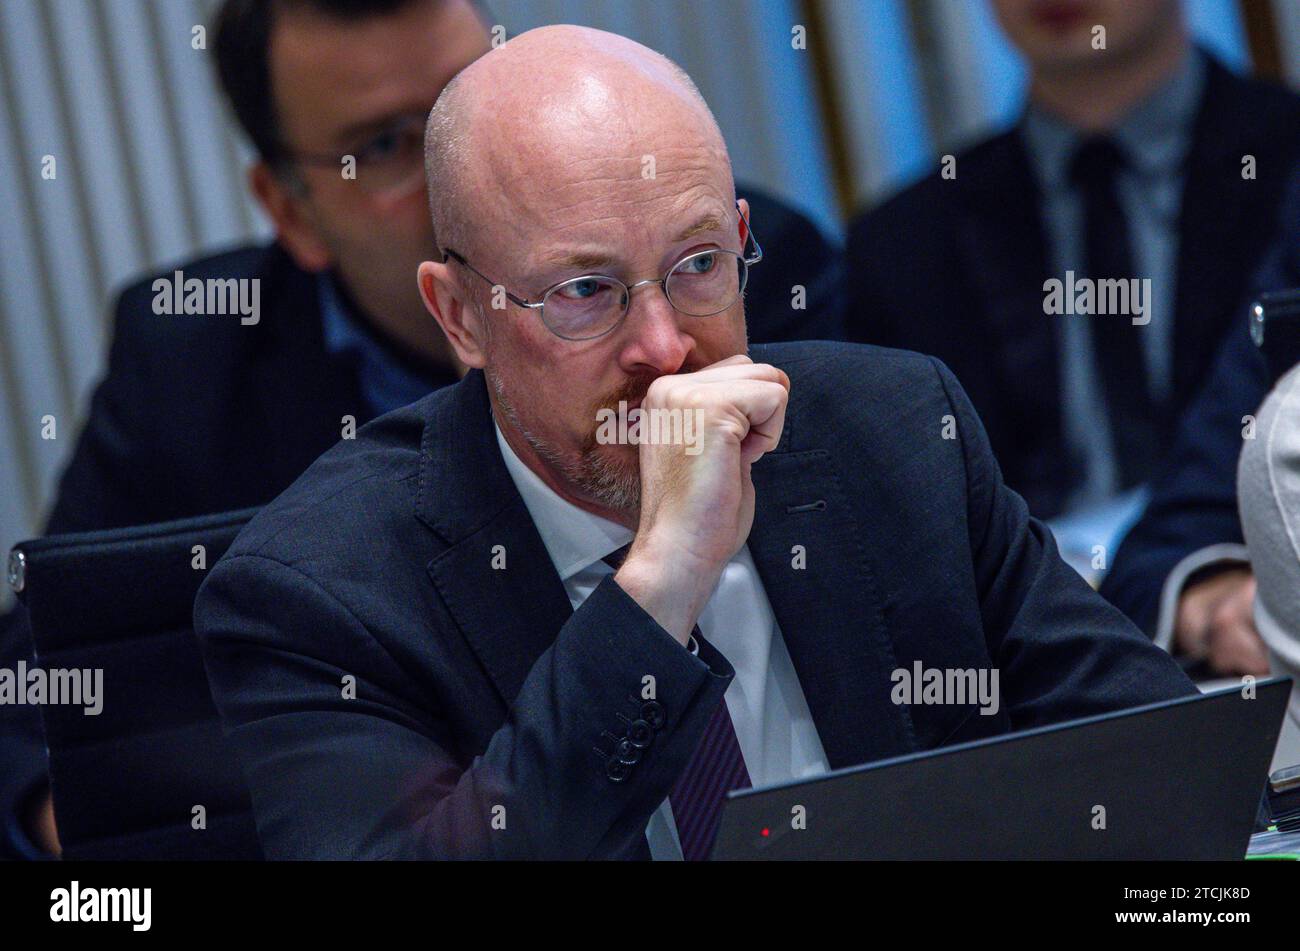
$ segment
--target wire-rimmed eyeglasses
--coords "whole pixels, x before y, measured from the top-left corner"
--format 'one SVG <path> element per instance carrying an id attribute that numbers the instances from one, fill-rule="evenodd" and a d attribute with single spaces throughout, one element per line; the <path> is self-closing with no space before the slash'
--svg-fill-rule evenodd
<path id="1" fill-rule="evenodd" d="M 628 314 L 632 292 L 644 285 L 658 284 L 673 308 L 688 316 L 709 317 L 727 310 L 744 292 L 750 266 L 762 260 L 763 252 L 738 204 L 737 209 L 746 225 L 747 243 L 753 246 L 752 254 L 744 254 L 717 248 L 711 248 L 691 253 L 678 260 L 660 279 L 646 279 L 629 285 L 614 277 L 602 274 L 589 274 L 565 280 L 549 287 L 535 301 L 516 295 L 479 271 L 454 249 L 444 248 L 443 259 L 452 258 L 491 285 L 517 306 L 538 311 L 543 323 L 551 332 L 565 340 L 580 341 L 594 339 L 613 331 Z"/>

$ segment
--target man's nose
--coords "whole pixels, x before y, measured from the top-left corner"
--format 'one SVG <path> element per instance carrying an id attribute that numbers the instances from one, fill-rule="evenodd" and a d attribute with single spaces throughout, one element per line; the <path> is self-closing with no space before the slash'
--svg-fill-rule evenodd
<path id="1" fill-rule="evenodd" d="M 662 283 L 648 282 L 633 289 L 625 322 L 626 338 L 621 353 L 621 362 L 628 371 L 642 371 L 648 367 L 659 374 L 674 373 L 681 367 L 694 344 L 693 336 L 683 330 L 684 322 L 694 319 L 680 314 L 667 299 Z"/>

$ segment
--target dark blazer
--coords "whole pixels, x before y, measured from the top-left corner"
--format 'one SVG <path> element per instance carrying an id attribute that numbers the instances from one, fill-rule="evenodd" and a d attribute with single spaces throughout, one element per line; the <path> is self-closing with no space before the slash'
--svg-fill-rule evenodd
<path id="1" fill-rule="evenodd" d="M 145 524 L 261 505 L 275 497 L 340 437 L 345 414 L 364 424 L 374 415 L 362 396 L 355 369 L 348 359 L 326 351 L 315 276 L 300 270 L 280 246 L 243 248 L 176 265 L 127 288 L 117 300 L 107 374 L 94 392 L 87 420 L 59 486 L 45 534 L 58 534 Z M 753 226 L 766 258 L 751 270 L 746 304 L 750 339 L 760 341 L 840 336 L 843 289 L 841 255 L 802 212 L 742 182 L 738 194 L 749 199 Z M 46 762 L 38 712 L 29 706 L 0 705 L 0 857 L 29 854 L 17 827 L 17 809 L 43 778 Z M 236 317 L 156 316 L 152 309 L 154 277 L 169 277 L 179 267 L 187 278 L 253 278 L 261 280 L 261 321 L 244 327 Z M 0 617 L 0 664 L 12 668 L 20 658 L 32 662 L 31 636 L 20 608 Z M 792 286 L 807 288 L 806 310 L 791 309 Z"/>
<path id="2" fill-rule="evenodd" d="M 962 382 L 985 424 L 1009 485 L 1023 495 L 1036 515 L 1049 518 L 1061 511 L 1079 468 L 1067 452 L 1062 420 L 1061 375 L 1053 320 L 1043 314 L 1043 282 L 1052 275 L 1036 177 L 1018 127 L 958 155 L 955 179 L 944 181 L 937 172 L 859 219 L 851 228 L 847 250 L 852 308 L 846 317 L 850 339 L 916 350 L 941 357 Z M 1182 412 L 1204 379 L 1233 314 L 1265 250 L 1285 180 L 1300 154 L 1300 97 L 1281 88 L 1235 76 L 1211 59 L 1187 161 L 1178 234 L 1179 252 L 1175 285 L 1172 413 Z M 1242 179 L 1243 155 L 1256 157 L 1257 179 Z"/>
<path id="3" fill-rule="evenodd" d="M 1265 361 L 1248 334 L 1248 295 L 1234 311 L 1234 322 L 1203 388 L 1180 421 L 1167 466 L 1153 484 L 1151 501 L 1143 515 L 1126 536 L 1101 587 L 1100 592 L 1150 634 L 1155 635 L 1163 586 L 1170 573 L 1184 557 L 1211 545 L 1223 543 L 1244 544 L 1237 501 L 1237 464 L 1243 443 L 1244 417 L 1255 414 L 1273 384 Z M 1300 176 L 1293 178 L 1283 205 L 1281 235 L 1253 283 L 1256 292 L 1300 287 Z"/>
<path id="4" fill-rule="evenodd" d="M 460 383 L 381 419 L 326 454 L 246 528 L 200 589 L 194 614 L 216 705 L 244 763 L 264 850 L 272 858 L 441 857 L 645 858 L 645 825 L 685 764 L 734 671 L 707 643 L 693 659 L 608 577 L 575 613 L 497 448 L 483 376 L 475 371 Z M 905 352 L 827 343 L 754 346 L 751 356 L 785 368 L 793 389 L 781 443 L 753 467 L 757 511 L 748 541 L 832 768 L 1191 693 L 1194 689 L 1172 661 L 1061 562 L 1050 534 L 1003 483 L 978 418 L 952 375 L 937 360 Z M 993 717 L 959 706 L 899 706 L 890 701 L 892 671 L 919 661 L 927 668 L 999 668 L 1001 707 Z M 625 782 L 607 779 L 602 734 L 637 713 L 642 677 L 654 675 L 666 721 Z M 506 830 L 491 828 L 494 806 L 505 806 Z M 794 545 L 805 546 L 807 568 L 792 568 Z M 492 569 L 495 546 L 504 546 L 506 569 Z M 951 415 L 956 438 L 941 435 Z"/>

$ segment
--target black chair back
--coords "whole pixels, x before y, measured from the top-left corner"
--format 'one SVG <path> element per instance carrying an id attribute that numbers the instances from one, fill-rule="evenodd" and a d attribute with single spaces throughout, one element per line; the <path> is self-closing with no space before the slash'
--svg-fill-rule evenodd
<path id="1" fill-rule="evenodd" d="M 11 581 L 29 613 L 39 667 L 48 671 L 103 671 L 99 715 L 86 715 L 84 705 L 42 703 L 41 710 L 50 756 L 51 791 L 65 859 L 261 859 L 249 798 L 234 751 L 225 739 L 212 701 L 192 623 L 193 600 L 203 579 L 256 510 L 247 510 L 140 527 L 48 537 L 21 543 L 11 553 Z"/>

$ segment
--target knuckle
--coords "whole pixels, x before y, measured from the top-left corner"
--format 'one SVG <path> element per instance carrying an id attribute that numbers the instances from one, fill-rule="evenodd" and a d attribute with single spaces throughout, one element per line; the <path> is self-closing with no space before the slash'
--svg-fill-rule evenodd
<path id="1" fill-rule="evenodd" d="M 669 376 L 660 376 L 651 382 L 646 391 L 645 400 L 654 403 L 660 403 L 665 401 L 672 386 L 672 382 Z"/>
<path id="2" fill-rule="evenodd" d="M 692 385 L 687 387 L 683 387 L 679 394 L 678 402 L 685 408 L 706 408 L 709 404 L 708 395 L 705 387 L 698 385 Z"/>

